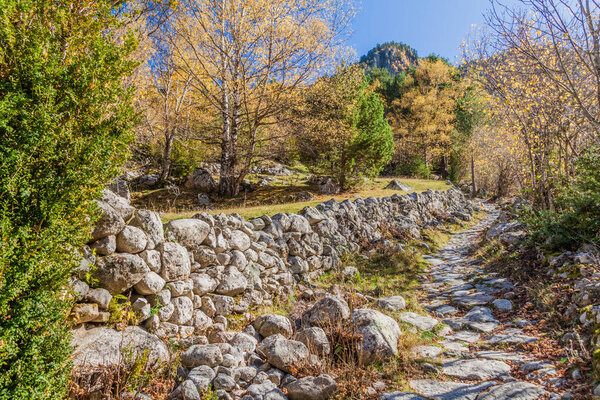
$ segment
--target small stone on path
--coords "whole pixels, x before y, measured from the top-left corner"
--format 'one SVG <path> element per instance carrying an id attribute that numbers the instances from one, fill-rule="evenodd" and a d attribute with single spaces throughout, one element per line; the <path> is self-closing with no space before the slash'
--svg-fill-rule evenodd
<path id="1" fill-rule="evenodd" d="M 453 315 L 457 313 L 458 311 L 455 307 L 448 305 L 441 305 L 443 306 L 439 307 L 435 310 L 437 312 L 435 313 L 442 316 L 449 315 Z"/>
<path id="2" fill-rule="evenodd" d="M 405 299 L 401 296 L 392 296 L 389 297 L 378 299 L 378 305 L 381 309 L 394 312 L 395 311 L 402 310 L 406 308 L 406 303 Z"/>
<path id="3" fill-rule="evenodd" d="M 430 317 L 417 314 L 413 312 L 407 312 L 400 314 L 399 319 L 404 322 L 414 326 L 424 331 L 429 331 L 435 327 L 439 322 L 439 321 L 435 319 Z"/>
<path id="4" fill-rule="evenodd" d="M 380 398 L 380 400 L 428 400 L 418 394 L 409 392 L 393 392 L 391 393 L 383 393 Z"/>
<path id="5" fill-rule="evenodd" d="M 510 372 L 511 368 L 509 365 L 503 362 L 494 360 L 485 360 L 472 359 L 468 360 L 451 360 L 447 361 L 442 364 L 442 373 L 448 376 L 466 380 L 480 380 L 495 379 L 506 375 Z"/>
<path id="6" fill-rule="evenodd" d="M 512 302 L 510 300 L 502 299 L 497 299 L 492 302 L 493 306 L 497 309 L 501 311 L 511 311 L 513 308 Z"/>

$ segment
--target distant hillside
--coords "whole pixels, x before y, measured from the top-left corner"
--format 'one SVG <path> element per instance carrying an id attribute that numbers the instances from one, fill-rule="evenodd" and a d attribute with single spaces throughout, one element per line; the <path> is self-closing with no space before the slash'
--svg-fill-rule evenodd
<path id="1" fill-rule="evenodd" d="M 403 43 L 391 42 L 387 42 L 383 44 L 379 44 L 360 59 L 360 63 L 369 68 L 377 67 L 378 68 L 385 69 L 394 74 L 398 74 L 418 65 L 419 58 L 415 49 Z"/>

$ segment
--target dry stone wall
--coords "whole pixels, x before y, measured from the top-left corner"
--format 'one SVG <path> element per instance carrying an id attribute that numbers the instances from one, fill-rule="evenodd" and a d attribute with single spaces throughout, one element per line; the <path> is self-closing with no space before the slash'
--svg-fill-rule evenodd
<path id="1" fill-rule="evenodd" d="M 106 189 L 99 203 L 102 214 L 92 234 L 93 239 L 84 250 L 85 257 L 72 285 L 78 294 L 78 301 L 72 313 L 76 323 L 90 325 L 106 323 L 110 316 L 108 309 L 113 296 L 121 295 L 129 298 L 142 326 L 160 337 L 190 338 L 217 324 L 227 325 L 225 319 L 232 314 L 246 315 L 250 308 L 272 302 L 274 298 L 288 296 L 297 282 L 307 283 L 340 264 L 340 256 L 345 252 L 357 252 L 363 244 L 381 241 L 390 246 L 391 242 L 382 239 L 382 232 L 389 229 L 419 238 L 421 227 L 458 219 L 467 220 L 471 218 L 471 205 L 457 188 L 442 192 L 430 191 L 399 196 L 338 201 L 330 200 L 315 207 L 306 207 L 297 214 L 285 213 L 246 220 L 239 215 L 197 213 L 193 218 L 175 220 L 163 225 L 157 212 L 132 208 L 128 199 Z"/>

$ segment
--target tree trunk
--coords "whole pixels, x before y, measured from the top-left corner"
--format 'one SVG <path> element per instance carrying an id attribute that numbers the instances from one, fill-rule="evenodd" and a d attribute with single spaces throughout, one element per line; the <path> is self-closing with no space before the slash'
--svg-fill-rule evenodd
<path id="1" fill-rule="evenodd" d="M 471 157 L 471 177 L 472 191 L 472 195 L 473 199 L 475 197 L 477 192 L 475 176 L 474 160 L 474 156 L 472 154 Z"/>
<path id="2" fill-rule="evenodd" d="M 172 147 L 173 143 L 174 135 L 170 134 L 166 134 L 164 144 L 162 155 L 161 166 L 161 171 L 159 179 L 160 182 L 164 182 L 168 179 L 170 175 L 171 161 Z"/>
<path id="3" fill-rule="evenodd" d="M 449 175 L 448 168 L 448 158 L 447 156 L 443 156 L 442 159 L 443 166 L 442 173 L 442 177 L 443 179 L 447 179 Z"/>
<path id="4" fill-rule="evenodd" d="M 222 100 L 223 104 L 222 116 L 223 120 L 222 127 L 221 150 L 220 168 L 219 187 L 219 193 L 224 196 L 231 196 L 231 182 L 233 178 L 233 174 L 231 162 L 231 133 L 229 109 L 229 100 L 225 83 L 224 83 Z"/>
<path id="5" fill-rule="evenodd" d="M 219 192 L 223 196 L 229 197 L 233 195 L 232 190 L 232 182 L 234 178 L 233 162 L 232 157 L 231 132 L 229 89 L 228 83 L 227 68 L 228 62 L 226 53 L 225 38 L 226 25 L 225 16 L 225 0 L 222 0 L 220 12 L 221 12 L 221 64 L 222 104 L 221 106 L 222 118 L 221 157 L 220 162 Z"/>

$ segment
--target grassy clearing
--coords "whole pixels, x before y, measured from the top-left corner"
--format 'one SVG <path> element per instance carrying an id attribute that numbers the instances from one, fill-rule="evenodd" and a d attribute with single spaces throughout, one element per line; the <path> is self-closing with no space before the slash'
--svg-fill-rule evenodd
<path id="1" fill-rule="evenodd" d="M 406 295 L 417 287 L 419 275 L 425 270 L 426 264 L 418 251 L 412 249 L 401 252 L 391 252 L 379 253 L 367 259 L 356 255 L 346 255 L 342 261 L 344 266 L 353 266 L 357 268 L 359 274 L 350 278 L 344 276 L 342 270 L 330 271 L 321 276 L 316 284 L 322 287 L 328 287 L 335 283 L 348 291 L 355 291 L 375 297 L 382 297 L 396 295 Z"/>
<path id="2" fill-rule="evenodd" d="M 359 197 L 382 197 L 410 193 L 384 188 L 393 179 L 399 179 L 404 183 L 414 187 L 414 191 L 421 192 L 429 189 L 436 190 L 445 190 L 449 187 L 443 181 L 402 178 L 378 178 L 370 180 L 355 190 L 332 196 L 320 195 L 316 186 L 307 182 L 308 174 L 297 172 L 293 175 L 288 177 L 277 177 L 271 182 L 271 186 L 258 187 L 252 192 L 241 195 L 235 198 L 228 199 L 213 197 L 213 208 L 207 211 L 213 214 L 224 213 L 238 213 L 247 218 L 256 217 L 262 215 L 273 215 L 280 212 L 297 212 L 307 206 L 314 206 L 332 198 L 338 201 Z M 164 222 L 180 218 L 187 218 L 202 210 L 196 205 L 198 192 L 182 190 L 176 191 L 166 188 L 133 193 L 132 202 L 136 207 L 152 209 L 160 212 Z M 295 202 L 293 198 L 300 193 L 311 193 L 315 200 Z M 254 176 L 249 181 L 255 181 L 260 177 Z"/>

